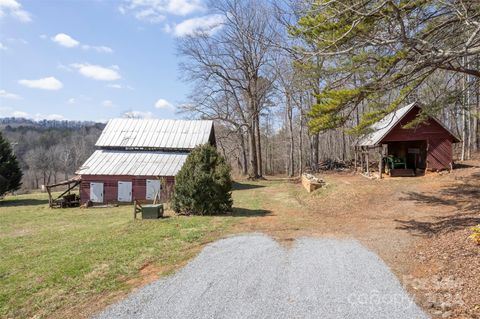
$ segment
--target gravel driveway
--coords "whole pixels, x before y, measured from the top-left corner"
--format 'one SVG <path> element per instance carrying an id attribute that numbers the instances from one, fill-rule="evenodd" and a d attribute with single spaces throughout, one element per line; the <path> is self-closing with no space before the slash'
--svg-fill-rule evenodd
<path id="1" fill-rule="evenodd" d="M 355 241 L 305 238 L 297 240 L 291 248 L 286 249 L 269 237 L 257 234 L 227 238 L 208 245 L 196 258 L 176 274 L 159 280 L 139 289 L 124 300 L 108 308 L 94 318 L 316 318 L 403 318 L 407 319 L 428 318 L 411 300 L 398 281 L 381 259 Z"/>

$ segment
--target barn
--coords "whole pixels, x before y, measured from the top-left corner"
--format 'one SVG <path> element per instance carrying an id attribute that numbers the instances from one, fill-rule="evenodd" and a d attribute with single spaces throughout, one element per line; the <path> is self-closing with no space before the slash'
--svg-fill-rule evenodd
<path id="1" fill-rule="evenodd" d="M 371 126 L 368 133 L 358 139 L 354 145 L 356 155 L 361 154 L 362 165 L 369 162 L 369 155 L 372 149 L 377 149 L 380 159 L 380 171 L 387 171 L 393 176 L 414 176 L 423 174 L 427 170 L 437 171 L 452 168 L 453 160 L 453 144 L 461 140 L 440 121 L 434 117 L 430 116 L 422 123 L 412 128 L 403 127 L 414 120 L 421 111 L 421 106 L 417 103 L 412 103 L 389 114 Z M 364 168 L 368 171 L 368 165 Z"/>
<path id="2" fill-rule="evenodd" d="M 112 119 L 106 125 L 95 145 L 97 149 L 76 172 L 81 177 L 80 190 L 80 199 L 82 204 L 88 201 L 99 204 L 129 202 L 136 200 L 152 200 L 159 194 L 162 187 L 169 188 L 174 184 L 175 176 L 183 165 L 190 151 L 196 146 L 208 143 L 216 145 L 213 121 L 204 120 L 171 120 L 149 119 Z"/>

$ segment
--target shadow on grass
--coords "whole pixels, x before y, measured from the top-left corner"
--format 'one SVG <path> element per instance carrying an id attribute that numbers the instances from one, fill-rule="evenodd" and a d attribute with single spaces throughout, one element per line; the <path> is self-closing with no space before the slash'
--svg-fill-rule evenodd
<path id="1" fill-rule="evenodd" d="M 0 207 L 7 207 L 20 206 L 41 205 L 47 205 L 48 203 L 48 199 L 10 199 L 6 199 L 0 200 Z"/>
<path id="2" fill-rule="evenodd" d="M 260 217 L 270 215 L 272 214 L 272 212 L 268 210 L 258 209 L 249 209 L 237 207 L 233 207 L 233 212 L 228 216 L 239 217 Z"/>
<path id="3" fill-rule="evenodd" d="M 224 213 L 217 213 L 201 215 L 190 214 L 184 214 L 174 215 L 177 216 L 205 216 L 226 217 L 260 217 L 267 216 L 272 214 L 272 212 L 268 210 L 258 209 L 250 209 L 237 207 L 233 207 L 232 212 Z"/>
<path id="4" fill-rule="evenodd" d="M 404 194 L 407 195 L 399 200 L 412 201 L 421 204 L 432 206 L 439 206 L 450 207 L 456 210 L 455 214 L 435 217 L 432 221 L 419 221 L 414 219 L 408 220 L 394 220 L 400 225 L 396 228 L 422 235 L 432 235 L 444 232 L 449 232 L 480 224 L 480 173 L 475 173 L 467 177 L 462 178 L 461 182 L 447 187 L 434 194 L 428 194 L 416 192 L 409 192 Z"/>
<path id="5" fill-rule="evenodd" d="M 246 190 L 260 188 L 266 187 L 263 185 L 252 184 L 242 183 L 234 182 L 233 185 L 233 190 Z"/>

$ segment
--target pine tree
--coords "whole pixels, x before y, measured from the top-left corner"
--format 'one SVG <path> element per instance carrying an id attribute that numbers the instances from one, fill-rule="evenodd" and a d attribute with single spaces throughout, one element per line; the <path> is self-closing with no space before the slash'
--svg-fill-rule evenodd
<path id="1" fill-rule="evenodd" d="M 4 195 L 8 192 L 14 191 L 19 189 L 21 185 L 22 173 L 15 155 L 13 153 L 9 142 L 5 140 L 0 131 L 0 197 Z"/>
<path id="2" fill-rule="evenodd" d="M 174 195 L 172 201 L 172 208 L 178 214 L 196 214 L 201 215 L 223 213 L 230 211 L 233 203 L 231 196 L 232 182 L 230 175 L 230 167 L 222 156 L 217 151 L 215 147 L 207 144 L 197 147 L 191 152 L 182 168 L 176 176 Z"/>
<path id="3" fill-rule="evenodd" d="M 304 2 L 305 9 L 301 13 L 296 24 L 288 30 L 292 36 L 303 41 L 303 45 L 295 49 L 304 56 L 299 64 L 308 71 L 314 69 L 318 59 L 324 59 L 323 78 L 320 85 L 314 84 L 314 89 L 321 89 L 316 95 L 317 101 L 309 113 L 309 127 L 313 133 L 344 126 L 347 121 L 352 120 L 354 112 L 360 105 L 368 107 L 354 133 L 361 133 L 371 124 L 375 122 L 411 99 L 415 99 L 415 95 L 425 82 L 440 72 L 452 74 L 461 73 L 480 79 L 480 71 L 462 62 L 469 57 L 473 58 L 479 54 L 480 36 L 477 19 L 480 12 L 479 0 L 453 1 L 427 0 L 407 0 L 389 1 L 379 0 L 365 1 L 343 0 L 317 0 Z"/>

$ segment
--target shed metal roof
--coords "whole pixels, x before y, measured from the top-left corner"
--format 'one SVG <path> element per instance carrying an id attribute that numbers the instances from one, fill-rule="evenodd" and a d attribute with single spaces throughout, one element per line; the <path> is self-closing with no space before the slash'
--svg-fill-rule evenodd
<path id="1" fill-rule="evenodd" d="M 110 150 L 98 150 L 93 153 L 81 167 L 77 170 L 76 174 L 83 175 L 116 175 L 139 176 L 175 176 L 183 165 L 189 153 L 150 151 L 132 151 Z"/>
<path id="2" fill-rule="evenodd" d="M 381 141 L 401 120 L 416 104 L 415 102 L 410 104 L 392 112 L 388 114 L 383 118 L 379 121 L 371 125 L 369 128 L 370 133 L 368 133 L 360 137 L 355 144 L 355 146 L 377 146 Z"/>
<path id="3" fill-rule="evenodd" d="M 360 137 L 354 144 L 354 146 L 359 146 L 374 147 L 380 145 L 381 142 L 394 127 L 415 107 L 422 107 L 416 102 L 410 104 L 392 112 L 388 114 L 381 120 L 371 125 L 369 128 L 370 133 L 368 133 Z M 454 142 L 458 142 L 461 140 L 454 133 L 439 120 L 431 115 L 430 118 L 437 122 L 441 126 L 452 136 Z"/>
<path id="4" fill-rule="evenodd" d="M 213 127 L 213 121 L 207 120 L 172 120 L 150 119 L 112 119 L 108 123 L 96 143 L 96 147 L 129 148 L 148 148 L 165 149 L 188 150 L 202 144 L 208 143 Z"/>

